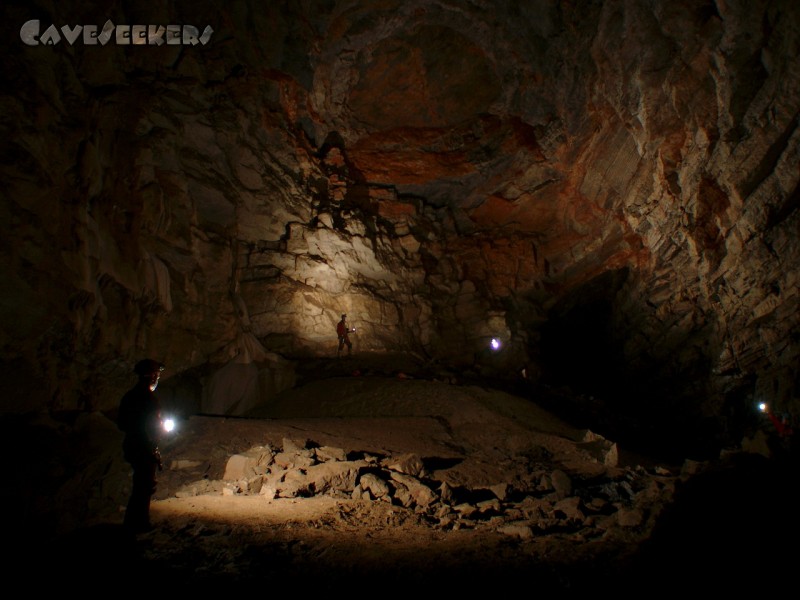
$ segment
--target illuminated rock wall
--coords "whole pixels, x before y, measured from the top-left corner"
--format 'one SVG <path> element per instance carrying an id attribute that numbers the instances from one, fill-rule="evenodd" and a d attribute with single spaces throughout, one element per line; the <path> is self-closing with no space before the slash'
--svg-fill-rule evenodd
<path id="1" fill-rule="evenodd" d="M 355 327 L 355 351 L 409 351 L 443 364 L 503 375 L 520 372 L 603 398 L 608 406 L 650 417 L 737 420 L 756 397 L 798 410 L 798 144 L 800 16 L 794 2 L 551 3 L 401 2 L 243 3 L 220 12 L 191 5 L 98 13 L 65 6 L 3 6 L 4 35 L 10 43 L 2 103 L 4 196 L 2 350 L 9 411 L 34 408 L 108 408 L 130 382 L 130 366 L 145 354 L 160 358 L 172 373 L 207 381 L 226 364 L 252 365 L 278 389 L 292 381 L 282 360 L 335 354 L 335 323 L 343 311 Z M 19 25 L 35 16 L 45 23 L 188 23 L 215 28 L 207 45 L 144 47 L 66 45 L 27 47 L 19 41 Z M 502 354 L 482 363 L 487 340 L 496 334 L 504 341 Z"/>

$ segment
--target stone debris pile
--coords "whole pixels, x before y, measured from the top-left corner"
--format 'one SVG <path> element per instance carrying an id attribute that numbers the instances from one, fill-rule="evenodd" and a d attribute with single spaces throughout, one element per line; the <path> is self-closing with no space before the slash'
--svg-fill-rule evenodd
<path id="1" fill-rule="evenodd" d="M 209 494 L 237 495 L 259 495 L 267 499 L 301 498 L 324 494 L 338 499 L 383 502 L 410 510 L 432 526 L 447 529 L 473 528 L 488 525 L 503 533 L 525 539 L 541 533 L 580 532 L 587 538 L 603 536 L 611 527 L 637 528 L 648 525 L 674 493 L 676 477 L 662 468 L 650 473 L 642 467 L 606 470 L 604 475 L 587 478 L 568 474 L 565 470 L 542 464 L 533 468 L 527 478 L 471 488 L 448 483 L 446 469 L 436 470 L 431 467 L 447 463 L 445 459 L 426 459 L 414 454 L 386 456 L 365 452 L 346 452 L 341 448 L 317 445 L 314 441 L 283 438 L 282 447 L 256 446 L 228 458 L 222 480 L 195 482 L 184 485 L 174 494 L 179 497 Z M 599 440 L 590 440 L 587 444 L 597 444 Z"/>

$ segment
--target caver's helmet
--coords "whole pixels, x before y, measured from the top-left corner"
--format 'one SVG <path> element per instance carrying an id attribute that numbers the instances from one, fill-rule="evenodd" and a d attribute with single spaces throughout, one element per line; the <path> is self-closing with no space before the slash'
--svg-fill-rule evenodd
<path id="1" fill-rule="evenodd" d="M 146 376 L 156 372 L 162 372 L 165 368 L 164 364 L 152 359 L 144 359 L 135 364 L 134 371 L 138 376 Z"/>

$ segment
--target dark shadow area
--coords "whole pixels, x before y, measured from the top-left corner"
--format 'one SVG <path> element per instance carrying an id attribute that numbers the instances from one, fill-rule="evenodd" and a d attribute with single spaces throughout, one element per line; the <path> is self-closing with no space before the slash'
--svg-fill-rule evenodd
<path id="1" fill-rule="evenodd" d="M 336 357 L 336 350 L 335 345 L 332 349 L 331 357 L 304 357 L 295 359 L 295 370 L 297 379 L 295 387 L 300 387 L 313 381 L 339 377 L 350 377 L 373 376 L 396 378 L 410 377 L 415 378 L 434 378 L 435 372 L 427 368 L 423 361 L 408 353 L 386 353 L 354 352 L 352 356 Z"/>
<path id="2" fill-rule="evenodd" d="M 172 577 L 169 565 L 148 560 L 146 554 L 146 542 L 134 537 L 121 525 L 104 524 L 79 528 L 66 534 L 49 539 L 28 536 L 19 553 L 12 559 L 11 579 L 28 589 L 34 589 L 38 592 L 112 593 L 112 591 L 153 593 L 159 589 L 166 589 Z"/>
<path id="3" fill-rule="evenodd" d="M 476 590 L 512 593 L 535 586 L 537 593 L 573 591 L 596 592 L 618 589 L 618 575 L 626 572 L 624 563 L 611 555 L 606 559 L 581 560 L 580 553 L 568 556 L 560 554 L 534 561 L 521 555 L 518 542 L 511 538 L 491 554 L 455 549 L 444 550 L 396 549 L 387 551 L 382 557 L 360 562 L 349 560 L 349 556 L 364 556 L 358 547 L 343 543 L 331 550 L 337 555 L 314 556 L 312 545 L 304 539 L 253 541 L 239 534 L 229 540 L 239 548 L 235 563 L 221 561 L 214 547 L 198 544 L 189 532 L 165 531 L 175 549 L 170 556 L 154 556 L 155 536 L 149 535 L 132 538 L 119 526 L 104 525 L 81 529 L 59 539 L 18 565 L 14 561 L 9 583 L 24 586 L 42 593 L 67 594 L 145 594 L 153 597 L 182 596 L 188 593 L 287 594 L 291 597 L 323 594 L 336 598 L 352 595 L 353 590 L 399 588 L 422 597 L 435 593 L 450 597 L 455 594 L 473 597 Z M 209 522 L 203 524 L 211 533 L 224 528 L 230 533 L 230 527 Z"/>
<path id="4" fill-rule="evenodd" d="M 628 269 L 607 272 L 588 282 L 572 293 L 550 312 L 548 320 L 541 330 L 541 359 L 544 372 L 544 382 L 555 385 L 567 385 L 578 394 L 602 394 L 620 387 L 620 381 L 624 368 L 622 342 L 613 328 L 614 305 L 616 296 L 628 277 Z"/>
<path id="5" fill-rule="evenodd" d="M 463 462 L 463 458 L 426 457 L 422 457 L 422 461 L 425 469 L 429 471 L 444 470 L 449 469 Z"/>
<path id="6" fill-rule="evenodd" d="M 712 324 L 701 324 L 688 329 L 677 336 L 670 334 L 668 347 L 646 348 L 643 341 L 636 342 L 641 346 L 634 352 L 627 346 L 634 331 L 621 330 L 619 323 L 647 323 L 646 315 L 627 314 L 622 321 L 618 313 L 630 271 L 626 268 L 600 275 L 572 292 L 550 311 L 548 320 L 542 328 L 540 346 L 537 351 L 541 358 L 543 377 L 530 391 L 542 405 L 579 427 L 589 428 L 642 453 L 673 462 L 689 457 L 698 460 L 716 458 L 727 440 L 719 419 L 704 418 L 699 409 L 707 399 L 715 337 Z"/>
<path id="7" fill-rule="evenodd" d="M 659 581 L 659 589 L 668 593 L 685 593 L 687 583 L 720 593 L 739 595 L 745 591 L 788 592 L 797 588 L 794 578 L 797 562 L 797 553 L 794 547 L 800 528 L 796 513 L 800 492 L 797 462 L 767 459 L 756 454 L 740 454 L 719 463 L 682 483 L 676 492 L 675 501 L 662 514 L 650 539 L 645 542 L 632 565 L 632 573 L 640 582 Z"/>

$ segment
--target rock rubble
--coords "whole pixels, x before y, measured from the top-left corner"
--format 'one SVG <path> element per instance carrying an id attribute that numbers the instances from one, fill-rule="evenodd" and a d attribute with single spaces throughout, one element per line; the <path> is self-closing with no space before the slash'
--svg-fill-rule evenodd
<path id="1" fill-rule="evenodd" d="M 587 479 L 568 474 L 564 470 L 543 464 L 531 472 L 524 484 L 519 481 L 476 487 L 452 486 L 425 464 L 436 462 L 411 453 L 386 456 L 363 452 L 346 452 L 340 448 L 318 445 L 313 440 L 284 438 L 282 447 L 256 446 L 228 457 L 222 480 L 184 483 L 173 494 L 178 497 L 201 495 L 260 496 L 268 500 L 326 495 L 335 498 L 387 503 L 415 512 L 431 527 L 452 530 L 487 526 L 513 537 L 526 539 L 536 535 L 567 532 L 589 539 L 603 537 L 612 527 L 637 528 L 648 526 L 673 495 L 678 477 L 662 467 L 649 471 L 641 467 L 617 469 Z M 591 445 L 606 441 L 591 433 Z M 172 468 L 180 468 L 181 463 L 175 463 Z"/>

